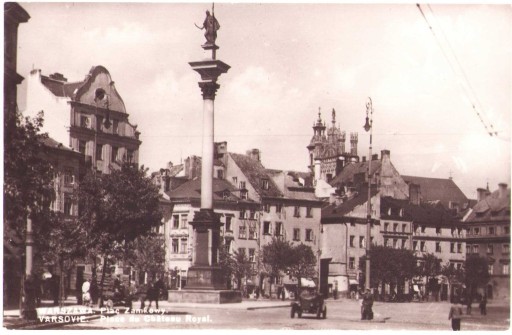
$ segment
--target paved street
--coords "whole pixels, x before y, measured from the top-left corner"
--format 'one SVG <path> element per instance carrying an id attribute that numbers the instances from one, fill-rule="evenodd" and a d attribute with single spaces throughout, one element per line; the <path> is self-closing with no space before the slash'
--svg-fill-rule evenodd
<path id="1" fill-rule="evenodd" d="M 241 304 L 217 305 L 212 306 L 195 304 L 171 304 L 166 302 L 160 303 L 160 308 L 166 311 L 164 315 L 150 314 L 121 314 L 111 317 L 97 318 L 88 322 L 54 327 L 61 329 L 117 329 L 124 328 L 135 329 L 139 328 L 164 329 L 330 329 L 353 330 L 451 330 L 448 318 L 449 303 L 443 302 L 403 303 L 386 303 L 376 302 L 374 306 L 375 320 L 371 321 L 359 321 L 359 304 L 355 301 L 342 299 L 335 301 L 331 300 L 327 301 L 328 311 L 327 320 L 317 320 L 314 315 L 291 319 L 289 307 L 284 307 L 289 302 L 271 301 L 245 301 Z M 488 306 L 488 316 L 480 316 L 478 309 L 474 308 L 473 315 L 465 318 L 462 323 L 462 330 L 505 330 L 509 328 L 510 322 L 510 311 L 509 302 L 491 302 Z"/>

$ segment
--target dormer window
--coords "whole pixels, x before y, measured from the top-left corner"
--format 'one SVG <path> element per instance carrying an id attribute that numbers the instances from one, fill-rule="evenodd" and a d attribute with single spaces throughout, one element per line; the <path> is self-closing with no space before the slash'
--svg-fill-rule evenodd
<path id="1" fill-rule="evenodd" d="M 244 190 L 246 189 L 246 185 L 245 181 L 240 181 L 239 184 L 239 188 L 240 190 Z"/>
<path id="2" fill-rule="evenodd" d="M 264 190 L 268 190 L 269 188 L 269 180 L 267 179 L 263 179 L 261 180 L 262 186 L 262 187 Z"/>
<path id="3" fill-rule="evenodd" d="M 226 190 L 224 191 L 223 191 L 222 195 L 223 199 L 228 199 L 230 196 L 230 192 Z"/>
<path id="4" fill-rule="evenodd" d="M 242 199 L 247 200 L 248 198 L 248 191 L 246 190 L 242 190 L 240 193 L 241 200 Z"/>

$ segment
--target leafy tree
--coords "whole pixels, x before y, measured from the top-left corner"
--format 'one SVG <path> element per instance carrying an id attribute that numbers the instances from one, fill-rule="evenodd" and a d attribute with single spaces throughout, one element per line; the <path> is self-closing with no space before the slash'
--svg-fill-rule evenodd
<path id="1" fill-rule="evenodd" d="M 235 251 L 231 257 L 231 261 L 230 263 L 232 267 L 232 273 L 237 283 L 238 290 L 242 290 L 242 282 L 243 278 L 246 278 L 253 275 L 253 268 L 252 263 L 249 259 L 245 252 L 241 252 Z"/>
<path id="2" fill-rule="evenodd" d="M 464 272 L 463 268 L 458 269 L 448 262 L 447 264 L 443 265 L 441 270 L 441 274 L 447 278 L 451 286 L 455 283 L 460 283 L 464 282 Z M 451 300 L 452 296 L 450 296 Z"/>
<path id="3" fill-rule="evenodd" d="M 435 292 L 439 289 L 432 280 L 434 277 L 438 276 L 441 272 L 441 260 L 431 253 L 428 253 L 423 256 L 423 261 L 419 270 L 419 274 L 426 277 L 427 289 L 428 292 Z"/>
<path id="4" fill-rule="evenodd" d="M 138 237 L 147 234 L 151 229 L 161 224 L 162 214 L 159 207 L 159 195 L 158 190 L 147 176 L 147 171 L 144 167 L 138 168 L 132 164 L 124 162 L 119 170 L 112 170 L 110 174 L 96 174 L 92 172 L 85 176 L 79 185 L 78 198 L 81 209 L 78 220 L 88 226 L 85 238 L 91 251 L 103 256 L 103 263 L 102 276 L 100 282 L 100 305 L 106 270 L 110 258 L 117 259 L 121 258 L 125 251 L 125 244 L 133 241 Z"/>
<path id="5" fill-rule="evenodd" d="M 473 299 L 479 286 L 486 285 L 489 280 L 490 276 L 488 270 L 488 262 L 486 258 L 478 255 L 469 255 L 465 261 L 464 270 L 464 279 L 467 289 L 468 294 L 468 298 Z"/>
<path id="6" fill-rule="evenodd" d="M 301 243 L 292 247 L 292 256 L 288 270 L 292 276 L 297 278 L 298 282 L 298 288 L 300 293 L 301 278 L 308 278 L 316 277 L 317 273 L 316 268 L 317 260 L 315 255 L 311 247 Z"/>
<path id="7" fill-rule="evenodd" d="M 163 237 L 155 233 L 147 233 L 149 234 L 139 236 L 132 241 L 125 244 L 125 259 L 140 273 L 147 273 L 150 278 L 155 279 L 156 275 L 165 271 L 165 241 Z"/>
<path id="8" fill-rule="evenodd" d="M 405 249 L 396 249 L 384 246 L 374 246 L 370 251 L 371 262 L 370 263 L 370 271 L 371 287 L 376 287 L 380 282 L 382 285 L 387 284 L 397 285 L 399 289 L 402 289 L 405 281 L 414 277 L 417 273 L 416 259 L 412 251 Z M 365 256 L 362 256 L 360 264 L 360 269 L 363 273 L 363 278 L 366 276 Z"/>
<path id="9" fill-rule="evenodd" d="M 268 272 L 271 278 L 271 284 L 272 286 L 272 281 L 280 276 L 280 273 L 285 271 L 293 264 L 292 260 L 294 259 L 293 251 L 293 247 L 291 243 L 282 239 L 273 238 L 270 243 L 266 244 L 262 249 L 262 260 L 264 265 L 268 270 Z"/>

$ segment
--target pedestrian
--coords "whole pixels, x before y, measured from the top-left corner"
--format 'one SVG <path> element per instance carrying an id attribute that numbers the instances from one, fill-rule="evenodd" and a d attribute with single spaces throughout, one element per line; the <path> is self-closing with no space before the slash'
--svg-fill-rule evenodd
<path id="1" fill-rule="evenodd" d="M 373 318 L 373 313 L 372 309 L 373 303 L 373 297 L 370 289 L 366 289 L 365 294 L 364 292 L 361 307 L 361 320 L 372 320 Z"/>
<path id="2" fill-rule="evenodd" d="M 143 283 L 143 284 L 140 285 L 137 290 L 137 293 L 139 297 L 140 303 L 140 309 L 143 309 L 145 305 L 145 300 L 147 299 L 148 289 L 147 285 Z"/>
<path id="3" fill-rule="evenodd" d="M 467 315 L 471 315 L 472 307 L 472 298 L 470 295 L 467 299 L 466 306 L 466 313 Z"/>
<path id="4" fill-rule="evenodd" d="M 463 313 L 462 308 L 462 307 L 458 298 L 454 298 L 453 300 L 452 298 L 452 304 L 450 308 L 448 319 L 450 320 L 451 318 L 452 326 L 452 330 L 455 331 L 460 331 L 461 327 L 461 318 Z"/>
<path id="5" fill-rule="evenodd" d="M 98 297 L 98 291 L 99 293 L 98 287 L 97 280 L 96 276 L 93 276 L 91 281 L 90 284 L 90 288 L 89 293 L 90 291 L 90 296 L 91 300 L 90 301 L 92 305 L 95 305 L 97 303 Z"/>
<path id="6" fill-rule="evenodd" d="M 84 305 L 86 306 L 90 306 L 91 301 L 90 288 L 91 284 L 89 279 L 87 279 L 82 285 L 82 300 Z"/>
<path id="7" fill-rule="evenodd" d="M 147 292 L 147 298 L 149 301 L 149 308 L 151 307 L 152 303 L 152 301 L 155 301 L 156 307 L 157 310 L 158 308 L 159 292 L 160 290 L 155 283 L 150 283 Z"/>
<path id="8" fill-rule="evenodd" d="M 487 313 L 486 309 L 487 301 L 487 299 L 485 293 L 482 297 L 480 302 L 479 305 L 481 315 L 486 315 Z"/>

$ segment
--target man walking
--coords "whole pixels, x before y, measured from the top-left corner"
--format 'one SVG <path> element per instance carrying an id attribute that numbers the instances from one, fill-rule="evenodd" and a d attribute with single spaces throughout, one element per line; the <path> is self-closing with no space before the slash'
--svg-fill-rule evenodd
<path id="1" fill-rule="evenodd" d="M 449 315 L 448 319 L 452 321 L 452 330 L 455 331 L 460 331 L 461 325 L 461 318 L 463 313 L 462 308 L 457 297 L 452 300 L 452 304 L 450 308 Z"/>

